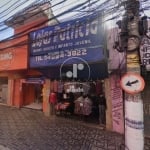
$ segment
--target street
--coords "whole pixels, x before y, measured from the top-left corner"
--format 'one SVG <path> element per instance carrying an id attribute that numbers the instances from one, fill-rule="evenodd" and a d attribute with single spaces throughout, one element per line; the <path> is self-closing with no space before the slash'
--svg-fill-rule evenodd
<path id="1" fill-rule="evenodd" d="M 81 121 L 74 120 L 70 119 L 66 119 L 62 117 L 52 117 L 54 118 L 47 117 L 40 111 L 28 109 L 23 108 L 19 109 L 6 106 L 0 106 L 0 150 L 120 150 L 120 145 L 123 144 L 123 136 L 116 133 L 106 131 L 99 128 L 86 124 Z M 150 150 L 150 145 L 147 145 L 146 150 Z M 148 139 L 146 143 L 150 143 Z"/>

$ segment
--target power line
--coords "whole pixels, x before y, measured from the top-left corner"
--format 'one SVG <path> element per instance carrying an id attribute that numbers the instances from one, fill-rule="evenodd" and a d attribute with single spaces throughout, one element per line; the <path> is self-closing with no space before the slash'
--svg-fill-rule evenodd
<path id="1" fill-rule="evenodd" d="M 50 21 L 57 18 L 58 17 L 64 15 L 73 10 L 87 3 L 87 2 L 88 1 L 84 2 L 80 4 L 78 4 L 78 5 L 71 8 L 67 10 L 60 14 L 58 14 L 58 15 L 51 18 L 36 25 L 32 27 L 30 27 L 26 29 L 19 33 L 9 37 L 10 38 L 3 39 L 5 40 L 0 41 L 0 43 L 10 40 L 14 40 L 14 39 L 22 37 L 28 34 L 27 33 L 28 31 L 32 31 L 30 30 L 38 27 L 41 26 L 49 21 Z"/>
<path id="2" fill-rule="evenodd" d="M 19 7 L 28 2 L 29 0 L 23 1 L 23 2 L 17 1 L 17 2 L 12 4 L 11 6 L 10 6 L 8 8 L 1 12 L 0 12 L 0 19 L 1 19 L 9 15 L 9 14 L 12 13 L 12 11 L 14 11 L 15 9 L 18 9 Z M 3 14 L 4 13 L 6 12 L 7 14 Z M 11 10 L 9 11 L 9 10 Z M 19 4 L 18 3 L 19 3 Z M 2 14 L 3 14 L 3 15 Z"/>
<path id="3" fill-rule="evenodd" d="M 0 22 L 0 25 L 4 25 L 4 22 L 11 19 L 13 17 L 14 17 L 21 12 L 25 11 L 24 10 L 23 8 L 21 11 L 17 10 L 19 11 L 14 14 L 13 13 L 14 10 L 12 10 L 6 14 L 2 16 L 0 16 L 0 20 L 1 19 L 6 16 L 9 16 L 7 15 L 11 13 L 14 15 L 12 15 L 8 18 Z M 16 6 L 18 7 L 16 7 L 12 9 L 17 9 L 21 7 L 23 7 L 24 4 L 27 4 L 27 1 L 24 2 L 20 4 Z M 33 2 L 30 4 L 29 5 L 28 7 L 33 5 L 35 2 Z M 29 1 L 30 0 L 28 0 L 28 1 Z"/>
<path id="4" fill-rule="evenodd" d="M 6 0 L 6 4 L 5 2 L 1 7 L 0 5 L 0 9 L 4 7 L 9 4 L 12 0 L 11 0 L 7 2 Z"/>
<path id="5" fill-rule="evenodd" d="M 8 38 L 7 38 L 1 41 L 8 40 L 13 38 L 14 39 L 14 38 L 18 38 L 25 35 L 26 34 L 25 32 L 26 32 L 26 30 L 23 31 L 15 35 Z M 35 27 L 38 27 L 42 25 L 45 23 L 53 19 L 55 19 L 57 17 L 63 16 L 65 13 L 62 14 L 61 15 L 60 14 L 52 18 L 47 20 L 46 21 L 28 29 L 27 29 L 28 30 L 35 28 Z M 76 10 L 77 8 L 79 8 L 79 7 L 77 7 L 75 9 L 71 9 L 69 11 L 66 11 L 66 13 Z M 87 0 L 86 3 L 84 3 L 83 5 L 80 6 L 80 8 L 83 8 L 83 6 L 87 4 Z M 101 4 L 103 5 L 108 2 L 107 0 L 105 3 Z M 117 14 L 115 18 L 119 16 Z M 112 21 L 114 18 L 111 18 Z M 81 15 L 81 14 L 78 14 Z M 110 2 L 110 1 L 109 1 Z M 110 4 L 109 4 L 110 5 Z M 82 7 L 81 6 L 82 6 Z M 116 7 L 117 8 L 117 7 Z M 77 17 L 77 16 L 76 16 Z M 5 28 L 6 29 L 6 28 Z M 25 33 L 25 34 L 24 34 Z M 21 35 L 22 34 L 22 35 Z"/>
<path id="6" fill-rule="evenodd" d="M 74 8 L 70 8 L 69 10 L 62 12 L 64 13 L 58 14 L 58 15 L 47 20 L 41 23 L 36 25 L 21 32 L 17 34 L 15 34 L 15 35 L 1 41 L 1 42 L 5 42 L 4 41 L 14 38 L 12 39 L 17 38 L 21 36 L 19 35 L 23 34 L 23 36 L 26 35 L 22 33 L 28 32 L 26 31 L 33 29 L 31 28 L 35 28 L 41 26 L 47 22 L 53 19 L 57 19 L 56 18 L 65 14 L 72 11 L 77 8 L 82 6 L 88 2 L 86 0 L 86 2 L 79 4 L 78 5 L 73 7 Z"/>
<path id="7" fill-rule="evenodd" d="M 46 10 L 49 10 L 50 8 L 55 7 L 57 4 L 53 6 L 47 8 L 42 10 L 43 10 L 36 13 L 30 14 L 30 20 L 33 17 L 39 14 L 42 12 L 46 11 Z M 22 20 L 18 22 L 15 22 L 10 25 L 14 26 L 20 23 L 22 23 Z M 9 27 L 4 27 L 0 29 L 0 31 L 3 31 L 9 28 Z M 10 19 L 5 21 L 5 22 L 9 22 L 9 20 L 11 21 Z M 13 18 L 14 20 L 15 21 L 15 17 Z M 23 15 L 22 15 L 23 16 Z M 16 16 L 17 17 L 17 16 Z M 20 17 L 20 16 L 19 17 Z M 12 19 L 12 18 L 11 19 Z"/>
<path id="8" fill-rule="evenodd" d="M 0 49 L 1 50 L 3 50 L 14 47 L 22 46 L 23 43 L 23 45 L 30 44 L 32 43 L 28 43 L 30 42 L 25 39 L 24 41 L 18 42 L 13 45 L 6 47 Z M 54 36 L 60 32 L 61 32 L 61 30 L 59 31 L 58 29 L 58 31 L 50 35 L 50 36 Z M 86 22 L 82 23 L 84 22 L 81 22 L 77 25 L 79 26 L 85 24 L 83 23 L 88 23 Z M 92 19 L 99 17 L 99 14 L 95 14 L 95 17 Z M 71 30 L 74 28 L 78 26 L 74 26 L 73 28 L 71 26 L 70 29 Z M 70 26 L 75 24 L 74 23 L 73 21 L 71 25 L 70 23 Z M 68 32 L 69 29 L 67 28 L 66 30 L 66 27 L 64 31 L 67 30 Z M 42 36 L 41 39 L 43 39 Z M 88 20 L 91 21 L 93 20 Z M 14 40 L 13 38 L 12 40 Z M 39 38 L 38 40 L 40 40 Z M 48 27 L 47 26 L 47 28 L 48 28 Z M 26 35 L 27 35 L 27 34 L 26 33 Z M 24 36 L 25 36 L 25 35 L 24 34 Z"/>
<path id="9" fill-rule="evenodd" d="M 65 0 L 63 0 L 50 7 L 48 7 L 48 8 L 44 9 L 39 12 L 36 13 L 36 14 L 32 14 L 30 15 L 30 19 L 31 19 L 31 17 L 33 17 L 36 16 L 37 14 L 40 14 L 41 12 L 43 12 L 57 6 L 57 5 L 60 5 L 61 3 L 65 2 Z M 13 16 L 5 20 L 6 23 L 8 21 L 11 20 L 12 18 L 15 20 L 15 17 L 17 17 L 17 16 L 21 16 L 22 13 L 21 12 L 25 11 L 25 9 L 28 9 L 28 7 L 21 11 L 20 14 L 18 13 Z M 0 31 L 3 31 L 9 28 L 9 27 L 4 27 L 0 29 Z M 21 22 L 20 22 L 13 23 L 11 24 L 13 26 L 16 25 Z M 33 4 L 30 5 L 29 8 L 32 7 Z M 0 24 L 3 23 L 4 24 L 4 22 L 0 22 Z M 0 26 L 4 26 L 4 25 L 0 25 Z M 71 3 L 70 5 L 72 5 Z M 36 9 L 35 7 L 34 9 Z M 35 5 L 36 5 L 36 4 Z M 69 5 L 68 6 L 69 6 Z M 24 15 L 24 14 L 23 15 Z M 13 17 L 14 17 L 14 18 Z M 21 21 L 22 22 L 22 21 Z"/>
<path id="10" fill-rule="evenodd" d="M 51 7 L 51 8 L 52 8 L 66 1 L 64 0 L 60 2 Z M 9 28 L 10 27 L 4 27 L 0 29 L 0 31 L 3 31 Z M 68 6 L 73 4 L 71 3 L 69 4 L 64 7 L 63 8 L 63 9 Z M 30 18 L 36 15 L 37 14 L 34 14 L 30 16 Z M 9 21 L 12 17 L 10 17 L 10 18 L 5 21 L 5 22 Z M 95 1 L 91 3 L 94 4 L 99 1 Z M 42 11 L 44 11 L 50 8 L 50 7 L 44 10 Z M 12 26 L 16 24 L 18 23 L 14 23 L 13 25 L 12 23 Z M 76 10 L 76 12 L 79 12 L 79 10 Z M 84 8 L 83 7 L 81 8 L 80 9 L 80 10 Z M 57 9 L 56 11 L 58 11 Z M 84 5 L 84 7 L 85 7 L 85 6 Z M 39 11 L 39 13 L 40 13 L 40 12 Z M 17 15 L 16 14 L 16 16 L 17 16 Z M 1 26 L 2 26 L 2 25 L 1 24 Z"/>

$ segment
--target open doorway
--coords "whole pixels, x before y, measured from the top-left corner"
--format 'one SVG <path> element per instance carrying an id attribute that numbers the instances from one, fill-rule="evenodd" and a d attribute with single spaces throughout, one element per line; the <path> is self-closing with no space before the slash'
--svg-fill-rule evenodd
<path id="1" fill-rule="evenodd" d="M 8 78 L 6 77 L 1 77 L 0 80 L 0 103 L 7 104 L 8 98 Z"/>
<path id="2" fill-rule="evenodd" d="M 23 83 L 22 87 L 23 93 L 23 101 L 22 103 L 23 107 L 34 109 L 38 110 L 42 110 L 42 105 L 43 99 L 42 92 L 43 86 L 42 84 L 32 83 Z"/>

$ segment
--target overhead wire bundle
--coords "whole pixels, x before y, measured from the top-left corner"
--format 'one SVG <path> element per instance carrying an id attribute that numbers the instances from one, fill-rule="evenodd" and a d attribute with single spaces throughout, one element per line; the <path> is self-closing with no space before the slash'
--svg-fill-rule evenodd
<path id="1" fill-rule="evenodd" d="M 107 0 L 100 4 L 98 0 L 92 0 L 90 1 L 90 5 L 94 5 L 94 7 L 92 7 L 91 12 L 89 12 L 90 8 L 88 11 L 89 4 L 89 0 L 87 0 L 82 3 L 79 4 L 72 7 L 71 8 L 72 3 L 64 5 L 63 4 L 63 9 L 68 6 L 70 5 L 70 8 L 55 16 L 43 22 L 20 32 L 16 34 L 4 39 L 0 41 L 0 43 L 11 40 L 11 39 L 15 39 L 20 38 L 26 35 L 27 35 L 27 31 L 28 31 L 35 28 L 39 27 L 49 21 L 53 19 L 55 19 L 59 17 L 65 16 L 67 14 L 71 12 L 78 12 L 77 14 L 71 17 L 72 19 L 87 15 L 87 14 L 92 13 L 90 14 L 95 13 L 99 11 L 104 12 L 107 14 L 112 13 L 118 11 L 118 12 L 122 10 L 117 8 L 119 8 L 119 5 L 117 4 L 116 3 L 114 7 L 114 1 L 112 0 Z M 0 32 L 6 31 L 9 28 L 7 27 L 2 27 L 4 22 L 6 22 L 10 20 L 11 18 L 15 17 L 20 14 L 23 10 L 20 10 L 19 12 L 11 16 L 2 22 L 0 22 Z M 55 11 L 58 11 L 57 8 L 58 5 L 66 2 L 68 0 L 57 1 L 59 2 L 54 5 L 50 6 L 50 8 L 46 8 L 46 9 L 41 11 L 45 11 L 47 9 L 49 9 L 56 8 Z M 39 1 L 35 0 L 32 4 L 25 8 L 24 9 L 24 10 L 34 5 L 36 6 L 35 8 L 39 6 L 36 4 L 40 4 L 42 1 L 43 0 Z M 0 14 L 4 14 L 2 16 L 6 16 L 7 15 L 6 11 L 2 11 L 4 12 L 0 12 Z M 109 19 L 112 20 L 119 16 L 118 15 L 116 12 L 116 15 L 112 16 L 114 17 Z M 37 14 L 33 14 L 33 16 L 31 14 L 30 18 Z M 22 45 L 22 43 L 18 43 L 18 46 Z M 25 1 L 22 1 L 23 5 Z M 23 44 L 28 44 L 24 42 L 23 42 Z M 20 5 L 18 4 L 19 6 L 23 6 L 20 4 Z M 16 2 L 16 3 L 17 4 L 19 1 Z M 1 17 L 0 16 L 0 21 L 1 19 Z M 15 22 L 14 24 L 11 25 L 15 25 Z M 11 8 L 10 6 L 9 8 Z M 15 46 L 17 46 L 16 44 Z M 1 48 L 0 50 L 2 50 Z"/>
<path id="2" fill-rule="evenodd" d="M 66 14 L 79 8 L 80 8 L 88 3 L 88 1 L 86 1 L 82 3 L 77 5 L 78 6 L 75 6 L 67 10 L 62 13 L 57 15 L 58 16 L 54 16 L 54 17 L 47 20 L 48 21 L 58 17 Z M 1 41 L 2 42 L 3 42 L 13 39 L 19 38 L 24 36 L 28 33 L 25 33 L 32 28 L 29 28 L 21 32 L 19 32 L 19 33 L 9 37 L 10 38 L 7 38 Z M 42 22 L 42 23 L 35 25 L 37 26 L 31 27 L 33 28 L 38 27 L 45 23 L 46 22 Z M 55 6 L 51 6 L 51 8 L 53 7 Z M 97 1 L 93 2 L 94 3 Z M 18 45 L 19 47 L 19 42 Z M 22 45 L 21 42 L 20 44 Z"/>

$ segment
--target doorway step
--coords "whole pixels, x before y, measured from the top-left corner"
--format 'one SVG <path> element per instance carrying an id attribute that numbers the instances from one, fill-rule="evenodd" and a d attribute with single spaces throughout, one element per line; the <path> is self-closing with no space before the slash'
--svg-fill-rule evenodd
<path id="1" fill-rule="evenodd" d="M 31 104 L 23 106 L 24 108 L 28 108 L 38 110 L 42 110 L 42 103 L 31 103 Z"/>

